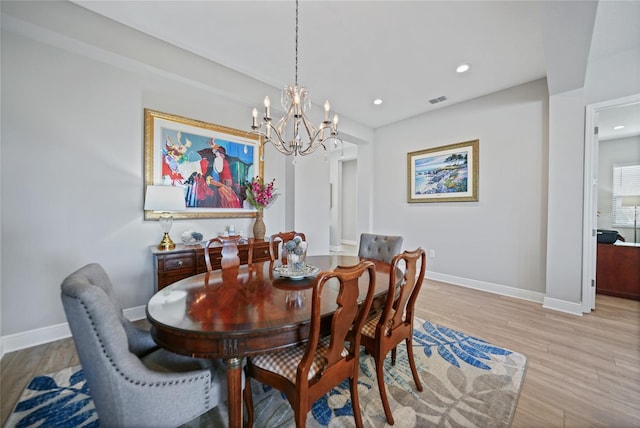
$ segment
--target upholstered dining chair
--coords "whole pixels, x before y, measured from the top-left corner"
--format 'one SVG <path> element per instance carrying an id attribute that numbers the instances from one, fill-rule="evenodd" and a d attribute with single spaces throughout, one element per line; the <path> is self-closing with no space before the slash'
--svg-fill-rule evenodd
<path id="1" fill-rule="evenodd" d="M 199 359 L 181 356 L 158 348 L 148 331 L 138 328 L 126 319 L 115 298 L 110 278 L 99 264 L 93 263 L 85 266 L 68 276 L 61 284 L 61 298 L 78 355 L 101 425 L 107 427 L 144 427 L 177 426 L 188 422 L 215 407 L 227 397 L 225 365 L 220 361 Z"/>
<path id="2" fill-rule="evenodd" d="M 338 267 L 332 271 L 319 273 L 313 284 L 309 338 L 305 344 L 288 348 L 276 353 L 259 355 L 249 358 L 246 366 L 247 378 L 245 391 L 245 399 L 247 406 L 251 406 L 250 378 L 271 386 L 284 393 L 293 409 L 296 428 L 305 427 L 307 414 L 314 402 L 344 380 L 349 378 L 352 405 L 356 426 L 363 427 L 358 395 L 358 387 L 360 332 L 372 304 L 375 287 L 375 270 L 374 263 L 370 261 L 361 261 L 358 265 L 347 267 Z M 326 305 L 322 300 L 330 298 L 338 307 L 333 316 L 330 335 L 321 338 L 321 306 Z M 366 272 L 368 276 L 368 287 L 366 296 L 359 307 L 359 280 Z M 334 278 L 339 283 L 339 291 L 324 285 L 335 283 Z M 346 348 L 345 341 L 350 342 Z"/>
<path id="3" fill-rule="evenodd" d="M 214 269 L 211 262 L 210 247 L 219 245 L 222 246 L 221 253 L 221 268 L 224 270 L 230 268 L 236 268 L 240 266 L 240 259 L 239 255 L 238 244 L 248 244 L 248 265 L 252 266 L 253 250 L 253 246 L 254 240 L 247 238 L 238 236 L 230 237 L 223 237 L 219 236 L 211 239 L 206 242 L 204 246 L 205 265 L 208 273 Z"/>
<path id="4" fill-rule="evenodd" d="M 360 236 L 358 256 L 362 258 L 372 259 L 384 261 L 386 263 L 390 263 L 393 257 L 401 252 L 404 237 L 398 236 L 363 233 Z"/>
<path id="5" fill-rule="evenodd" d="M 281 254 L 280 255 L 280 260 L 283 266 L 287 264 L 287 256 L 288 252 L 284 244 L 289 241 L 294 239 L 295 236 L 299 236 L 302 240 L 306 242 L 306 236 L 304 233 L 293 231 L 288 232 L 282 232 L 270 235 L 270 241 L 269 248 L 272 264 L 276 261 L 277 254 Z M 278 253 L 278 249 L 281 251 Z"/>
<path id="6" fill-rule="evenodd" d="M 382 311 L 366 323 L 362 330 L 361 344 L 365 347 L 367 353 L 374 357 L 376 368 L 377 381 L 387 421 L 392 426 L 394 422 L 386 393 L 383 370 L 384 360 L 390 349 L 391 351 L 391 363 L 395 366 L 396 358 L 396 348 L 402 341 L 406 343 L 408 358 L 415 384 L 418 391 L 422 391 L 422 387 L 415 364 L 412 347 L 414 307 L 424 279 L 426 265 L 425 260 L 425 252 L 421 247 L 413 251 L 405 251 L 401 254 L 396 255 L 391 262 L 391 272 L 389 282 L 389 288 L 385 305 Z"/>

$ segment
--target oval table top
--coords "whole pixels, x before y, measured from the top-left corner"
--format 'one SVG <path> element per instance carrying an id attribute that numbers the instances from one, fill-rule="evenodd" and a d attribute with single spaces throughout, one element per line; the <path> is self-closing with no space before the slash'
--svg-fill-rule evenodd
<path id="1" fill-rule="evenodd" d="M 180 354 L 210 358 L 229 358 L 249 356 L 276 350 L 307 340 L 311 310 L 311 290 L 315 276 L 299 279 L 282 277 L 271 271 L 271 262 L 261 262 L 235 269 L 199 274 L 179 281 L 157 292 L 147 304 L 147 317 L 152 326 L 152 334 L 160 346 Z M 348 266 L 357 264 L 361 259 L 353 256 L 327 256 L 307 256 L 307 264 L 318 268 L 320 272 L 333 269 L 339 265 Z M 376 287 L 374 303 L 376 307 L 382 306 L 388 290 L 390 266 L 386 263 L 374 261 L 376 268 Z M 337 285 L 327 284 L 323 297 L 322 313 L 327 326 L 336 307 L 335 296 Z M 366 273 L 361 283 L 361 299 L 366 291 Z"/>

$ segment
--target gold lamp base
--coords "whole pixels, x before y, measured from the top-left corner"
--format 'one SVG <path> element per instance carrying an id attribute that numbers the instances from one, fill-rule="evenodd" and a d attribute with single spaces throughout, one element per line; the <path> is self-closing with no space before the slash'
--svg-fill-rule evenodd
<path id="1" fill-rule="evenodd" d="M 171 239 L 168 233 L 169 232 L 165 232 L 162 240 L 158 246 L 157 248 L 160 250 L 171 250 L 175 248 L 175 244 Z"/>

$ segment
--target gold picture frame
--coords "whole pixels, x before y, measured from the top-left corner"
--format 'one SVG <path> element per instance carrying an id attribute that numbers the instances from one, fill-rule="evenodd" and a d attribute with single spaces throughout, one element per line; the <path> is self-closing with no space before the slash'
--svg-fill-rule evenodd
<path id="1" fill-rule="evenodd" d="M 479 149 L 479 139 L 412 152 L 407 154 L 407 197 L 409 203 L 439 202 L 467 202 L 478 201 Z"/>
<path id="2" fill-rule="evenodd" d="M 244 183 L 256 177 L 263 178 L 263 145 L 262 138 L 249 132 L 144 108 L 144 168 L 145 186 L 156 185 L 184 186 L 186 210 L 172 213 L 174 219 L 226 218 L 235 217 L 256 217 L 256 210 L 244 202 Z M 144 216 L 145 220 L 159 219 L 160 213 L 145 210 Z"/>

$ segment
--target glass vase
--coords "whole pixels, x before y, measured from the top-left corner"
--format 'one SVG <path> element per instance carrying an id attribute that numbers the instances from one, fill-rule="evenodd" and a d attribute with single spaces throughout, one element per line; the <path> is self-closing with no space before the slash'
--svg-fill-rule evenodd
<path id="1" fill-rule="evenodd" d="M 303 251 L 298 254 L 295 252 L 289 252 L 287 255 L 287 268 L 290 273 L 301 273 L 304 271 L 306 264 L 306 251 Z"/>

